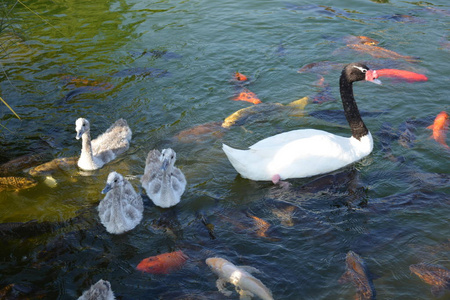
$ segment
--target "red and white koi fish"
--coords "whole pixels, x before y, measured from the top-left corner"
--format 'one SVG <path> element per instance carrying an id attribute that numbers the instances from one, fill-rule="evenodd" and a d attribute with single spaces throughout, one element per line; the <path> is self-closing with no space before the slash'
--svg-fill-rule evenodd
<path id="1" fill-rule="evenodd" d="M 206 259 L 206 263 L 219 278 L 216 282 L 216 285 L 220 292 L 227 296 L 231 296 L 232 292 L 226 289 L 225 286 L 227 282 L 234 285 L 241 296 L 240 298 L 256 296 L 264 300 L 273 300 L 272 292 L 259 280 L 250 274 L 251 271 L 258 271 L 254 267 L 242 266 L 240 267 L 236 266 L 227 260 L 219 257 L 213 257 Z"/>

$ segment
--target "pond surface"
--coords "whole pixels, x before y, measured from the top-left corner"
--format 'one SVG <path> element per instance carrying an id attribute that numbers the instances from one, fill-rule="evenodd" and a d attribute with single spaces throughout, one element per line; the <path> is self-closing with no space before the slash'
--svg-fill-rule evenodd
<path id="1" fill-rule="evenodd" d="M 56 1 L 40 0 L 26 3 L 33 13 L 18 2 L 14 8 L 3 3 L 10 26 L 1 31 L 1 41 L 8 54 L 2 58 L 1 95 L 21 117 L 19 121 L 6 106 L 0 103 L 0 164 L 24 156 L 34 155 L 28 167 L 56 158 L 79 156 L 82 142 L 75 140 L 75 120 L 81 116 L 90 120 L 94 138 L 119 118 L 126 119 L 134 134 L 129 151 L 101 169 L 88 173 L 69 167 L 54 173 L 51 178 L 35 176 L 37 183 L 29 189 L 0 191 L 0 294 L 7 299 L 75 299 L 99 279 L 109 280 L 117 299 L 238 299 L 236 291 L 228 298 L 216 290 L 216 277 L 204 262 L 207 257 L 220 256 L 238 265 L 249 265 L 262 271 L 256 275 L 272 292 L 275 299 L 353 299 L 357 291 L 351 283 L 338 283 L 345 270 L 345 256 L 350 249 L 362 257 L 373 275 L 377 299 L 432 299 L 431 287 L 410 271 L 408 266 L 425 261 L 449 268 L 450 151 L 432 139 L 429 128 L 438 112 L 449 109 L 450 46 L 448 36 L 450 8 L 447 1 L 321 1 L 311 5 L 303 1 L 216 1 L 196 0 L 174 1 Z M 342 65 L 359 60 L 374 68 L 398 68 L 425 74 L 430 79 L 426 82 L 409 83 L 386 79 L 381 87 L 364 82 L 355 84 L 355 97 L 374 140 L 374 151 L 361 161 L 331 174 L 287 181 L 291 184 L 285 190 L 268 182 L 254 182 L 238 176 L 221 149 L 223 143 L 242 149 L 265 137 L 297 128 L 315 128 L 346 136 L 350 134 L 339 99 L 338 80 Z M 109 172 L 116 171 L 126 176 L 144 199 L 144 219 L 133 231 L 120 235 L 109 235 L 99 221 L 97 207 Z M 176 165 L 184 172 L 188 185 L 180 203 L 171 209 L 156 208 L 146 196 L 139 181 L 148 151 L 170 147 L 178 153 Z M 246 87 L 264 103 L 281 103 L 239 119 L 226 130 L 219 126 L 228 115 L 253 103 L 232 100 L 239 88 L 232 79 L 236 70 L 250 77 Z M 143 273 L 134 269 L 144 258 L 181 249 L 189 258 L 183 267 L 166 275 Z M 356 36 L 366 36 L 378 41 L 377 48 L 352 47 Z M 295 106 L 286 105 L 308 95 L 308 104 Z M 1 176 L 29 176 L 25 171 L 17 170 Z M 270 225 L 263 228 L 257 217 Z"/>

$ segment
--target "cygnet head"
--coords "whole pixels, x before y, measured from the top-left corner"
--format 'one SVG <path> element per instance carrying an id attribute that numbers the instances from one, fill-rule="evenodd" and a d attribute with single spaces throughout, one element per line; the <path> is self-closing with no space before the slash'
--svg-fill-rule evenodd
<path id="1" fill-rule="evenodd" d="M 170 167 L 172 169 L 176 160 L 176 155 L 175 151 L 170 148 L 167 149 L 163 149 L 161 153 L 161 157 L 160 159 L 162 163 L 161 169 L 164 170 L 165 170 Z"/>
<path id="2" fill-rule="evenodd" d="M 89 132 L 90 128 L 90 124 L 89 121 L 83 118 L 78 118 L 76 121 L 76 133 L 77 131 L 76 139 L 80 139 L 82 135 L 86 132 Z"/>
<path id="3" fill-rule="evenodd" d="M 102 190 L 102 194 L 105 194 L 111 190 L 119 187 L 123 185 L 124 183 L 124 179 L 122 175 L 116 172 L 111 172 L 108 176 L 105 188 Z"/>
<path id="4" fill-rule="evenodd" d="M 115 299 L 115 297 L 113 291 L 112 291 L 110 283 L 107 281 L 100 279 L 98 282 L 91 286 L 89 290 L 84 293 L 83 294 L 79 299 L 86 300 L 111 300 Z"/>

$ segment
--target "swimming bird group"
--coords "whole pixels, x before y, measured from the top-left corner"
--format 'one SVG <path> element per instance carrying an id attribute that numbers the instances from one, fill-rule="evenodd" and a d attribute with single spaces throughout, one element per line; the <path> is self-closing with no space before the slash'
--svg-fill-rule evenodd
<path id="1" fill-rule="evenodd" d="M 373 138 L 361 117 L 353 93 L 353 84 L 361 80 L 380 84 L 378 77 L 387 76 L 408 79 L 412 74 L 387 69 L 379 73 L 360 63 L 350 63 L 343 68 L 339 80 L 340 93 L 346 119 L 350 127 L 351 137 L 345 137 L 317 129 L 298 129 L 268 137 L 250 146 L 248 150 L 238 150 L 223 143 L 223 150 L 230 163 L 242 177 L 257 181 L 271 181 L 276 184 L 288 179 L 308 177 L 331 172 L 356 162 L 369 155 L 373 148 Z M 141 195 L 137 193 L 130 182 L 122 175 L 116 172 L 110 172 L 107 178 L 105 187 L 102 192 L 105 196 L 98 205 L 99 219 L 109 233 L 120 234 L 133 230 L 143 219 L 144 206 Z M 179 203 L 187 183 L 183 172 L 175 166 L 176 152 L 169 148 L 161 151 L 154 149 L 149 152 L 145 161 L 145 169 L 140 181 L 145 192 L 155 205 L 164 208 L 173 207 Z M 112 161 L 129 149 L 132 136 L 132 132 L 125 119 L 119 119 L 93 141 L 90 134 L 91 124 L 86 118 L 78 118 L 76 122 L 76 139 L 82 139 L 81 153 L 76 163 L 82 171 L 91 171 L 99 169 Z M 255 269 L 236 266 L 223 258 L 211 257 L 206 260 L 206 264 L 219 276 L 217 288 L 226 295 L 231 294 L 224 287 L 227 282 L 233 284 L 243 297 L 257 296 L 262 299 L 273 299 L 271 291 L 260 281 L 249 273 Z M 148 272 L 155 272 L 155 262 L 162 271 L 157 271 L 163 273 L 177 268 L 187 260 L 187 256 L 174 252 L 166 257 L 178 257 L 174 264 L 161 263 L 161 255 L 151 257 L 139 265 L 138 269 Z M 100 280 L 78 299 L 115 299 L 109 282 Z M 344 277 L 353 279 L 363 275 L 350 269 Z M 360 261 L 356 254 L 350 252 L 346 261 Z M 366 292 L 374 296 L 374 291 L 370 290 Z M 437 130 L 437 126 L 429 129 Z"/>

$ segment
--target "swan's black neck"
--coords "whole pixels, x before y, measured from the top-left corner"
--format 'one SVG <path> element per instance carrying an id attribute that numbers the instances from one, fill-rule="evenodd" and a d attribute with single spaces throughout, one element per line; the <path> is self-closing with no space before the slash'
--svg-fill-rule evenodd
<path id="1" fill-rule="evenodd" d="M 368 134 L 369 132 L 364 123 L 362 119 L 358 108 L 353 95 L 353 82 L 348 79 L 344 70 L 340 77 L 340 93 L 345 115 L 351 129 L 352 136 L 359 140 L 364 136 Z"/>

